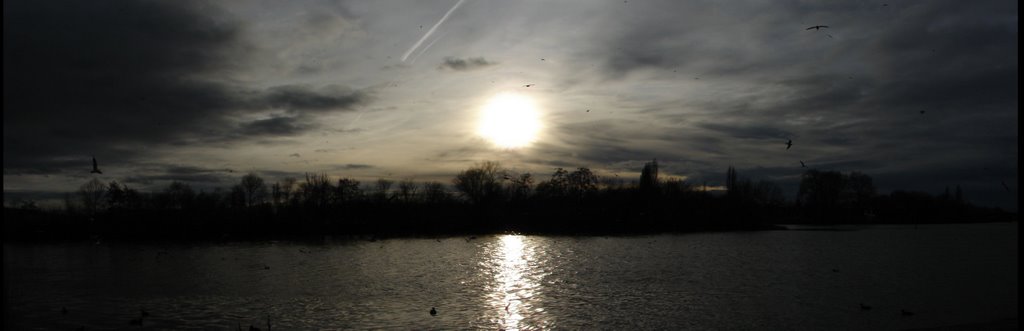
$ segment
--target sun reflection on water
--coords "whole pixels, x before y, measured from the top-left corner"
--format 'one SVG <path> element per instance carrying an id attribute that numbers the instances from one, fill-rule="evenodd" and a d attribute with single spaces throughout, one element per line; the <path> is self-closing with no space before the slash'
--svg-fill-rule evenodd
<path id="1" fill-rule="evenodd" d="M 535 254 L 535 247 L 529 244 L 526 238 L 520 235 L 507 235 L 500 238 L 497 249 L 492 250 L 491 265 L 493 269 L 494 285 L 489 295 L 491 304 L 500 312 L 493 321 L 505 330 L 512 330 L 529 329 L 524 320 L 537 321 L 543 324 L 543 308 L 536 300 L 540 300 L 537 274 L 530 264 L 536 263 Z"/>

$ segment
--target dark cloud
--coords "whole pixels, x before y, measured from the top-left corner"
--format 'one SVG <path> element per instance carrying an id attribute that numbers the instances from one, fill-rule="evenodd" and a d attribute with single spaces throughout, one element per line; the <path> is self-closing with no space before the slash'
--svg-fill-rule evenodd
<path id="1" fill-rule="evenodd" d="M 256 136 L 266 135 L 273 136 L 287 136 L 296 135 L 306 131 L 311 126 L 303 123 L 296 117 L 279 116 L 281 117 L 273 117 L 266 119 L 258 120 L 242 124 L 238 132 L 243 135 Z"/>
<path id="2" fill-rule="evenodd" d="M 4 174 L 31 173 L 55 173 L 79 166 L 71 163 L 93 155 L 102 160 L 114 160 L 123 165 L 165 146 L 195 141 L 231 141 L 256 136 L 293 136 L 315 127 L 307 116 L 333 110 L 345 110 L 366 103 L 368 93 L 337 86 L 288 85 L 255 91 L 229 78 L 250 63 L 252 46 L 243 36 L 244 27 L 220 9 L 199 1 L 143 2 L 115 0 L 92 4 L 73 2 L 43 3 L 28 1 L 5 2 L 4 39 Z M 249 110 L 283 109 L 294 114 L 290 117 L 277 117 L 245 123 L 236 123 L 237 116 Z M 310 18 L 319 23 L 324 18 Z"/>
<path id="3" fill-rule="evenodd" d="M 216 8 L 201 7 L 191 2 L 149 2 L 115 1 L 93 4 L 72 2 L 44 4 L 30 1 L 5 2 L 4 38 L 4 168 L 45 167 L 59 159 L 94 154 L 105 159 L 114 154 L 125 155 L 125 142 L 160 142 L 201 128 L 216 127 L 225 123 L 219 113 L 229 108 L 236 93 L 230 86 L 212 81 L 210 77 L 231 72 L 238 62 L 233 59 L 246 44 L 239 39 L 239 26 L 230 22 L 213 19 L 205 13 L 217 14 Z"/>
<path id="4" fill-rule="evenodd" d="M 747 125 L 737 126 L 714 123 L 701 123 L 696 126 L 705 129 L 710 130 L 733 137 L 744 139 L 772 139 L 776 140 L 783 139 L 794 136 L 793 133 L 770 126 L 745 126 Z"/>
<path id="5" fill-rule="evenodd" d="M 329 167 L 333 170 L 347 170 L 368 169 L 375 168 L 375 166 L 366 164 L 338 164 L 340 165 L 336 165 Z"/>
<path id="6" fill-rule="evenodd" d="M 466 71 L 478 69 L 498 64 L 497 63 L 488 61 L 482 57 L 476 57 L 464 59 L 450 56 L 444 58 L 443 62 L 438 67 L 438 69 L 449 69 L 457 71 Z"/>
<path id="7" fill-rule="evenodd" d="M 369 101 L 370 97 L 367 92 L 353 90 L 336 85 L 329 85 L 318 89 L 307 85 L 285 85 L 271 88 L 266 91 L 262 98 L 257 101 L 257 106 L 263 106 L 260 108 L 269 108 L 284 109 L 296 112 L 320 112 L 350 110 Z"/>

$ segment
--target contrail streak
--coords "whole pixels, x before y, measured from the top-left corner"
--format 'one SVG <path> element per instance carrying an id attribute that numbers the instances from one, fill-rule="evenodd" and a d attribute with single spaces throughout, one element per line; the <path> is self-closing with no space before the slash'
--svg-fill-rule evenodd
<path id="1" fill-rule="evenodd" d="M 404 54 L 402 58 L 402 62 L 405 62 L 412 52 L 418 48 L 425 40 L 431 36 L 440 25 L 446 21 L 446 19 L 466 0 L 459 0 L 452 8 L 448 10 L 446 14 L 434 25 L 428 30 L 426 34 L 422 37 Z"/>
<path id="2" fill-rule="evenodd" d="M 428 49 L 438 41 L 443 38 L 446 34 L 443 34 L 429 43 L 419 52 L 412 58 L 411 63 L 414 64 L 418 58 L 424 54 Z"/>

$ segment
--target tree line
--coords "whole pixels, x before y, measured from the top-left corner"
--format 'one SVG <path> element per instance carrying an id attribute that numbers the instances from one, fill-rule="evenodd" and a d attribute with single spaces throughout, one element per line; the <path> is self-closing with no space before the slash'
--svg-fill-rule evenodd
<path id="1" fill-rule="evenodd" d="M 135 236 L 199 237 L 203 238 L 324 235 L 429 235 L 506 232 L 584 234 L 677 232 L 703 230 L 744 230 L 773 228 L 773 224 L 798 223 L 922 223 L 1009 220 L 1016 215 L 972 205 L 965 199 L 959 186 L 940 195 L 905 191 L 878 194 L 871 177 L 859 172 L 844 173 L 811 169 L 803 173 L 795 201 L 788 201 L 777 182 L 742 178 L 731 165 L 726 171 L 724 194 L 678 178 L 660 179 L 657 160 L 645 163 L 638 180 L 626 182 L 597 176 L 590 168 L 556 169 L 549 179 L 537 182 L 531 173 L 516 173 L 495 162 L 483 162 L 459 172 L 448 185 L 438 182 L 380 179 L 366 184 L 349 177 L 333 179 L 328 174 L 307 174 L 302 178 L 286 178 L 269 184 L 256 173 L 245 174 L 227 190 L 197 191 L 187 183 L 174 181 L 158 192 L 141 192 L 116 181 L 105 183 L 95 177 L 64 197 L 64 210 L 42 211 L 28 203 L 16 208 L 5 208 L 5 235 L 75 236 L 89 235 L 128 238 Z"/>

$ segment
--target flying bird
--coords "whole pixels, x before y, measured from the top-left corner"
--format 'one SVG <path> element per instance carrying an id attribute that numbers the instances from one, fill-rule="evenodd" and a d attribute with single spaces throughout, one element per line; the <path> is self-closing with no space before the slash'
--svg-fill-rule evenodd
<path id="1" fill-rule="evenodd" d="M 920 114 L 924 115 L 922 114 L 925 114 L 925 110 L 921 110 L 920 113 Z"/>
<path id="2" fill-rule="evenodd" d="M 97 162 L 94 156 L 92 159 L 93 167 L 92 171 L 90 173 L 102 174 L 102 173 L 98 168 Z"/>
<path id="3" fill-rule="evenodd" d="M 902 316 L 913 316 L 914 314 L 915 313 L 902 309 L 901 308 L 901 312 Z"/>
<path id="4" fill-rule="evenodd" d="M 812 26 L 805 29 L 806 30 L 808 30 L 815 29 L 816 31 L 821 29 L 822 28 L 829 28 L 829 26 L 819 25 L 815 25 L 817 26 Z"/>
<path id="5" fill-rule="evenodd" d="M 1005 190 L 1009 192 L 1011 191 L 1010 189 L 1005 182 L 1006 181 L 1001 181 L 1002 186 L 1003 186 Z"/>
<path id="6" fill-rule="evenodd" d="M 791 138 L 786 144 L 787 146 L 787 150 L 791 148 L 792 142 Z"/>
<path id="7" fill-rule="evenodd" d="M 430 313 L 431 316 L 436 316 L 437 314 L 437 312 L 435 308 L 433 306 L 432 308 L 429 313 Z"/>
<path id="8" fill-rule="evenodd" d="M 799 161 L 802 167 L 805 168 L 806 168 L 806 166 L 802 160 L 800 161 Z"/>
<path id="9" fill-rule="evenodd" d="M 526 84 L 522 86 L 525 87 L 530 87 L 536 84 Z"/>
<path id="10" fill-rule="evenodd" d="M 862 303 L 860 303 L 860 308 L 863 310 L 870 310 L 871 308 L 871 306 L 868 306 Z"/>

